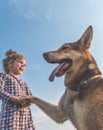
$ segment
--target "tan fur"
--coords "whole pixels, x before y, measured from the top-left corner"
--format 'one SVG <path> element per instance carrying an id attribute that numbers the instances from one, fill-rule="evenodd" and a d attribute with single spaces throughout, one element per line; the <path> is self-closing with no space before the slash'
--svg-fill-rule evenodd
<path id="1" fill-rule="evenodd" d="M 63 75 L 65 75 L 64 83 L 66 87 L 65 93 L 64 93 L 59 102 L 58 105 L 55 105 L 47 102 L 37 97 L 31 97 L 31 102 L 35 104 L 42 110 L 50 117 L 54 120 L 59 123 L 62 123 L 67 120 L 70 120 L 73 124 L 77 130 L 103 130 L 103 79 L 100 75 L 101 73 L 98 68 L 96 62 L 93 57 L 89 51 L 90 46 L 93 34 L 93 30 L 92 26 L 89 26 L 83 34 L 80 39 L 75 42 L 71 43 L 66 43 L 62 45 L 59 49 L 55 51 L 51 51 L 44 53 L 44 57 L 47 62 L 52 63 L 60 63 L 66 60 L 70 60 L 72 61 L 72 65 L 67 69 Z M 61 72 L 56 76 L 62 76 Z M 82 86 L 80 85 L 83 84 Z"/>

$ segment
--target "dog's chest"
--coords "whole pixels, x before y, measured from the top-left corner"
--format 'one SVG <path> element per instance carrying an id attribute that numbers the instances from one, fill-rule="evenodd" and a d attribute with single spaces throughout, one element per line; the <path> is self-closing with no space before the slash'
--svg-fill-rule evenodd
<path id="1" fill-rule="evenodd" d="M 85 109 L 86 108 L 84 104 L 76 98 L 78 94 L 78 92 L 74 92 L 67 90 L 66 89 L 64 101 L 62 101 L 63 106 L 65 110 L 66 112 L 67 110 L 68 115 L 71 119 L 72 120 L 78 121 L 76 120 L 80 121 L 78 119 L 82 120 L 80 118 L 84 117 L 83 116 L 82 114 L 84 113 Z"/>
<path id="2" fill-rule="evenodd" d="M 62 104 L 65 110 L 66 111 L 67 111 L 69 117 L 73 120 L 77 119 L 76 118 L 75 113 L 75 100 L 74 99 L 77 94 L 77 92 L 73 92 L 67 89 L 65 92 L 64 96 L 64 100 L 62 100 Z"/>
<path id="3" fill-rule="evenodd" d="M 75 118 L 74 112 L 74 108 L 72 102 L 68 102 L 67 100 L 64 100 L 64 104 L 63 104 L 65 111 L 67 111 L 68 114 L 70 118 L 74 120 Z"/>

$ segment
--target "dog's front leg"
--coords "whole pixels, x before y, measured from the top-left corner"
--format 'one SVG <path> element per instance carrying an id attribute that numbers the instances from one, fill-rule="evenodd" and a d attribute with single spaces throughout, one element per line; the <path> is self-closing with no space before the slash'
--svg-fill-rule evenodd
<path id="1" fill-rule="evenodd" d="M 66 115 L 68 115 L 66 111 L 64 111 L 66 110 L 62 108 L 58 105 L 55 105 L 47 102 L 37 97 L 33 97 L 35 96 L 31 97 L 31 99 L 30 99 L 32 103 L 34 103 L 36 105 L 44 112 L 51 118 L 58 123 L 62 123 L 67 120 L 68 120 L 68 116 Z"/>

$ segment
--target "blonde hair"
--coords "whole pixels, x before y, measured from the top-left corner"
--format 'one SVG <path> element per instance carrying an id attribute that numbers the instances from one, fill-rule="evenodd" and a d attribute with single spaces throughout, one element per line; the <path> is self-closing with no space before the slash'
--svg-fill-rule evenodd
<path id="1" fill-rule="evenodd" d="M 12 49 L 8 50 L 5 54 L 6 58 L 4 59 L 3 60 L 3 68 L 6 73 L 9 73 L 10 69 L 11 68 L 14 61 L 18 59 L 25 59 L 25 57 L 23 55 L 19 54 L 15 51 L 14 51 Z"/>

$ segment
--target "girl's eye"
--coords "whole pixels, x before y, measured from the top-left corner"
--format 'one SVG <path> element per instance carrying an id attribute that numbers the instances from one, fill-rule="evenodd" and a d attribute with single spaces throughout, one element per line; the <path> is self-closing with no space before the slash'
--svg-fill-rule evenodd
<path id="1" fill-rule="evenodd" d="M 21 65 L 25 67 L 27 65 L 22 62 L 22 61 L 18 61 Z"/>

